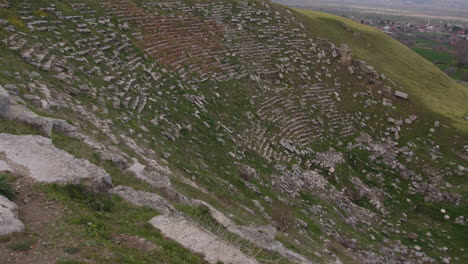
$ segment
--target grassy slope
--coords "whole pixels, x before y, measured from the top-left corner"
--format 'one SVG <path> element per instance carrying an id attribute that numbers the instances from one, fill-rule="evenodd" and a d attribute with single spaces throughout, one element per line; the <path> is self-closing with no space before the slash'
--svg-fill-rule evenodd
<path id="1" fill-rule="evenodd" d="M 338 45 L 347 43 L 351 48 L 356 58 L 366 61 L 398 84 L 402 86 L 401 90 L 408 93 L 412 101 L 425 107 L 428 111 L 443 115 L 451 119 L 454 127 L 466 132 L 468 131 L 468 122 L 463 120 L 464 115 L 468 115 L 468 89 L 453 80 L 435 66 L 405 46 L 377 29 L 337 16 L 324 13 L 306 10 L 297 9 L 296 11 L 308 17 L 307 22 L 314 32 L 320 36 L 329 39 Z M 358 37 L 352 34 L 358 32 Z"/>

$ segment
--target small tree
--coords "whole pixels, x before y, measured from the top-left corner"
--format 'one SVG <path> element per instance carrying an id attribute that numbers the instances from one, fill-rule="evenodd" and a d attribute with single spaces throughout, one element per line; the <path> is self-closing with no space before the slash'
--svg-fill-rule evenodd
<path id="1" fill-rule="evenodd" d="M 461 80 L 467 82 L 468 82 L 468 72 L 465 72 L 461 74 Z"/>
<path id="2" fill-rule="evenodd" d="M 290 229 L 294 225 L 295 221 L 295 218 L 290 208 L 286 205 L 282 203 L 278 202 L 273 205 L 271 216 L 274 221 L 274 224 L 277 230 L 281 232 L 285 232 Z"/>
<path id="3" fill-rule="evenodd" d="M 445 71 L 447 75 L 452 76 L 456 73 L 457 69 L 454 67 L 450 67 L 445 70 Z"/>
<path id="4" fill-rule="evenodd" d="M 463 29 L 459 26 L 455 25 L 452 27 L 452 32 L 457 32 Z"/>

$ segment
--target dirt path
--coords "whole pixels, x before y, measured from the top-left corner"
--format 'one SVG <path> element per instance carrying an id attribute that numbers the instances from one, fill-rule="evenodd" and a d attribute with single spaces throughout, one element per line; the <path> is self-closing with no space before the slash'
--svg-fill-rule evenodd
<path id="1" fill-rule="evenodd" d="M 26 227 L 26 231 L 23 233 L 15 234 L 9 237 L 4 238 L 0 238 L 0 264 L 41 264 L 56 263 L 62 259 L 77 259 L 77 257 L 65 252 L 73 253 L 79 242 L 66 236 L 59 227 L 59 223 L 67 214 L 66 208 L 54 201 L 48 200 L 39 190 L 32 180 L 27 178 L 21 178 L 13 184 L 17 194 L 14 202 L 17 204 L 19 211 L 19 217 Z"/>

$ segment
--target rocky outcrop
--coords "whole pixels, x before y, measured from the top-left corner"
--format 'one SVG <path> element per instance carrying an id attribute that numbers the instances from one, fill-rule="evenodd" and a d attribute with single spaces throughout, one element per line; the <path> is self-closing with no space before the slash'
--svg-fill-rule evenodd
<path id="1" fill-rule="evenodd" d="M 16 204 L 10 201 L 4 196 L 0 195 L 0 236 L 8 235 L 12 233 L 24 231 L 24 225 L 18 218 L 18 210 Z"/>
<path id="2" fill-rule="evenodd" d="M 221 225 L 226 228 L 228 228 L 234 226 L 235 224 L 234 222 L 222 213 L 215 208 L 209 204 L 203 201 L 199 200 L 192 200 L 192 205 L 200 207 L 203 207 L 207 208 L 209 212 L 211 217 Z"/>
<path id="3" fill-rule="evenodd" d="M 170 203 L 168 203 L 165 199 L 158 195 L 153 193 L 134 190 L 133 188 L 125 186 L 118 186 L 112 189 L 111 188 L 111 193 L 118 195 L 125 200 L 135 205 L 140 206 L 146 206 L 154 209 L 160 213 L 165 214 L 171 214 L 177 211 Z"/>
<path id="4" fill-rule="evenodd" d="M 153 218 L 148 222 L 161 231 L 163 235 L 176 241 L 188 249 L 199 254 L 203 255 L 205 260 L 214 264 L 220 261 L 227 264 L 254 264 L 259 263 L 254 259 L 247 256 L 238 249 L 217 237 L 209 232 L 180 216 L 175 216 L 161 215 Z"/>
<path id="5" fill-rule="evenodd" d="M 44 117 L 38 115 L 27 108 L 24 104 L 19 104 L 23 101 L 19 98 L 15 98 L 9 95 L 8 91 L 1 86 L 0 87 L 0 117 L 11 120 L 17 120 L 25 123 L 34 127 L 38 127 L 45 136 L 51 137 L 53 129 L 65 134 L 75 132 L 77 129 L 73 126 L 69 124 L 64 120 L 52 118 Z"/>
<path id="6" fill-rule="evenodd" d="M 137 206 L 146 206 L 154 209 L 163 215 L 155 217 L 149 222 L 161 231 L 167 237 L 176 241 L 191 251 L 204 255 L 206 260 L 211 263 L 216 263 L 221 260 L 224 263 L 243 263 L 257 263 L 256 260 L 252 259 L 244 254 L 240 250 L 217 237 L 189 220 L 184 214 L 179 212 L 167 201 L 162 197 L 154 193 L 139 191 L 127 186 L 118 186 L 110 190 L 112 194 L 116 194 L 125 200 Z M 217 221 L 224 225 L 229 226 L 233 225 L 233 222 L 207 203 L 200 200 L 194 200 L 193 203 L 195 205 L 208 207 Z"/>
<path id="7" fill-rule="evenodd" d="M 296 263 L 308 264 L 313 263 L 303 256 L 291 250 L 286 248 L 280 241 L 275 240 L 276 228 L 269 226 L 231 226 L 228 230 L 233 233 L 238 235 L 244 239 L 250 241 L 258 247 L 274 252 L 276 252 L 285 258 Z"/>
<path id="8" fill-rule="evenodd" d="M 38 182 L 53 183 L 73 183 L 75 184 L 82 183 L 90 187 L 95 190 L 105 190 L 113 185 L 111 178 L 102 168 L 98 167 L 84 159 L 78 159 L 66 152 L 55 147 L 50 139 L 41 136 L 25 135 L 14 135 L 2 133 L 0 136 L 0 151 L 3 155 L 0 156 L 0 160 L 2 160 L 17 174 L 33 178 Z"/>
<path id="9" fill-rule="evenodd" d="M 288 249 L 279 241 L 275 240 L 276 228 L 272 226 L 238 226 L 229 218 L 212 206 L 205 202 L 200 200 L 193 200 L 192 204 L 196 206 L 202 206 L 208 209 L 212 218 L 227 229 L 227 231 L 231 232 L 261 248 L 278 253 L 287 259 L 299 263 L 312 263 L 301 255 Z"/>
<path id="10" fill-rule="evenodd" d="M 282 256 L 292 261 L 299 263 L 311 263 L 306 258 L 288 249 L 280 242 L 275 240 L 276 229 L 271 226 L 238 226 L 228 217 L 209 204 L 201 200 L 192 200 L 191 205 L 207 208 L 211 216 L 216 221 L 230 232 L 252 243 L 261 248 L 279 253 Z M 190 221 L 185 215 L 177 211 L 172 205 L 159 195 L 148 192 L 139 191 L 127 186 L 117 186 L 111 190 L 111 193 L 117 194 L 125 200 L 130 202 L 138 206 L 146 206 L 154 209 L 163 215 L 163 220 L 156 218 L 155 222 L 158 226 L 151 222 L 156 228 L 162 227 L 167 229 L 169 234 L 169 226 L 176 228 L 184 227 L 191 229 L 195 224 Z M 192 251 L 200 253 L 203 247 L 206 252 L 202 254 L 209 254 L 215 259 L 214 251 L 225 243 L 225 246 L 233 247 L 197 225 L 196 227 L 200 232 L 189 231 L 185 234 L 173 233 L 168 237 L 175 240 Z M 198 240 L 206 244 L 202 247 L 194 246 Z M 231 262 L 226 258 L 227 262 L 223 261 L 225 263 L 243 263 L 241 262 Z M 210 236 L 217 241 L 208 242 Z M 172 221 L 174 223 L 167 223 Z"/>
<path id="11" fill-rule="evenodd" d="M 339 165 L 344 163 L 345 161 L 342 153 L 339 152 L 332 148 L 329 149 L 329 150 L 325 152 L 321 152 L 317 153 L 315 158 L 312 162 L 318 165 L 323 168 L 330 169 L 334 170 L 335 167 Z"/>

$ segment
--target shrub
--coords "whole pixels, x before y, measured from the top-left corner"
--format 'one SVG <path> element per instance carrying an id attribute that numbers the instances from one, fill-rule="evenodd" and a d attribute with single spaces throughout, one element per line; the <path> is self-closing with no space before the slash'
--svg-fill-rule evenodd
<path id="1" fill-rule="evenodd" d="M 111 197 L 105 194 L 89 192 L 84 185 L 80 184 L 67 184 L 63 186 L 55 185 L 52 187 L 57 191 L 64 193 L 72 199 L 79 202 L 83 203 L 94 210 L 98 211 L 111 212 L 113 205 L 113 201 Z"/>
<path id="2" fill-rule="evenodd" d="M 2 195 L 11 200 L 12 200 L 15 198 L 16 194 L 13 189 L 11 185 L 7 179 L 7 175 L 3 174 L 0 174 L 0 195 Z"/>
<path id="3" fill-rule="evenodd" d="M 465 72 L 461 74 L 461 80 L 467 82 L 468 82 L 468 72 Z"/>
<path id="4" fill-rule="evenodd" d="M 273 205 L 272 214 L 271 216 L 274 221 L 276 229 L 281 232 L 285 232 L 290 229 L 294 225 L 295 221 L 295 218 L 290 208 L 284 204 L 280 203 L 278 203 Z"/>

